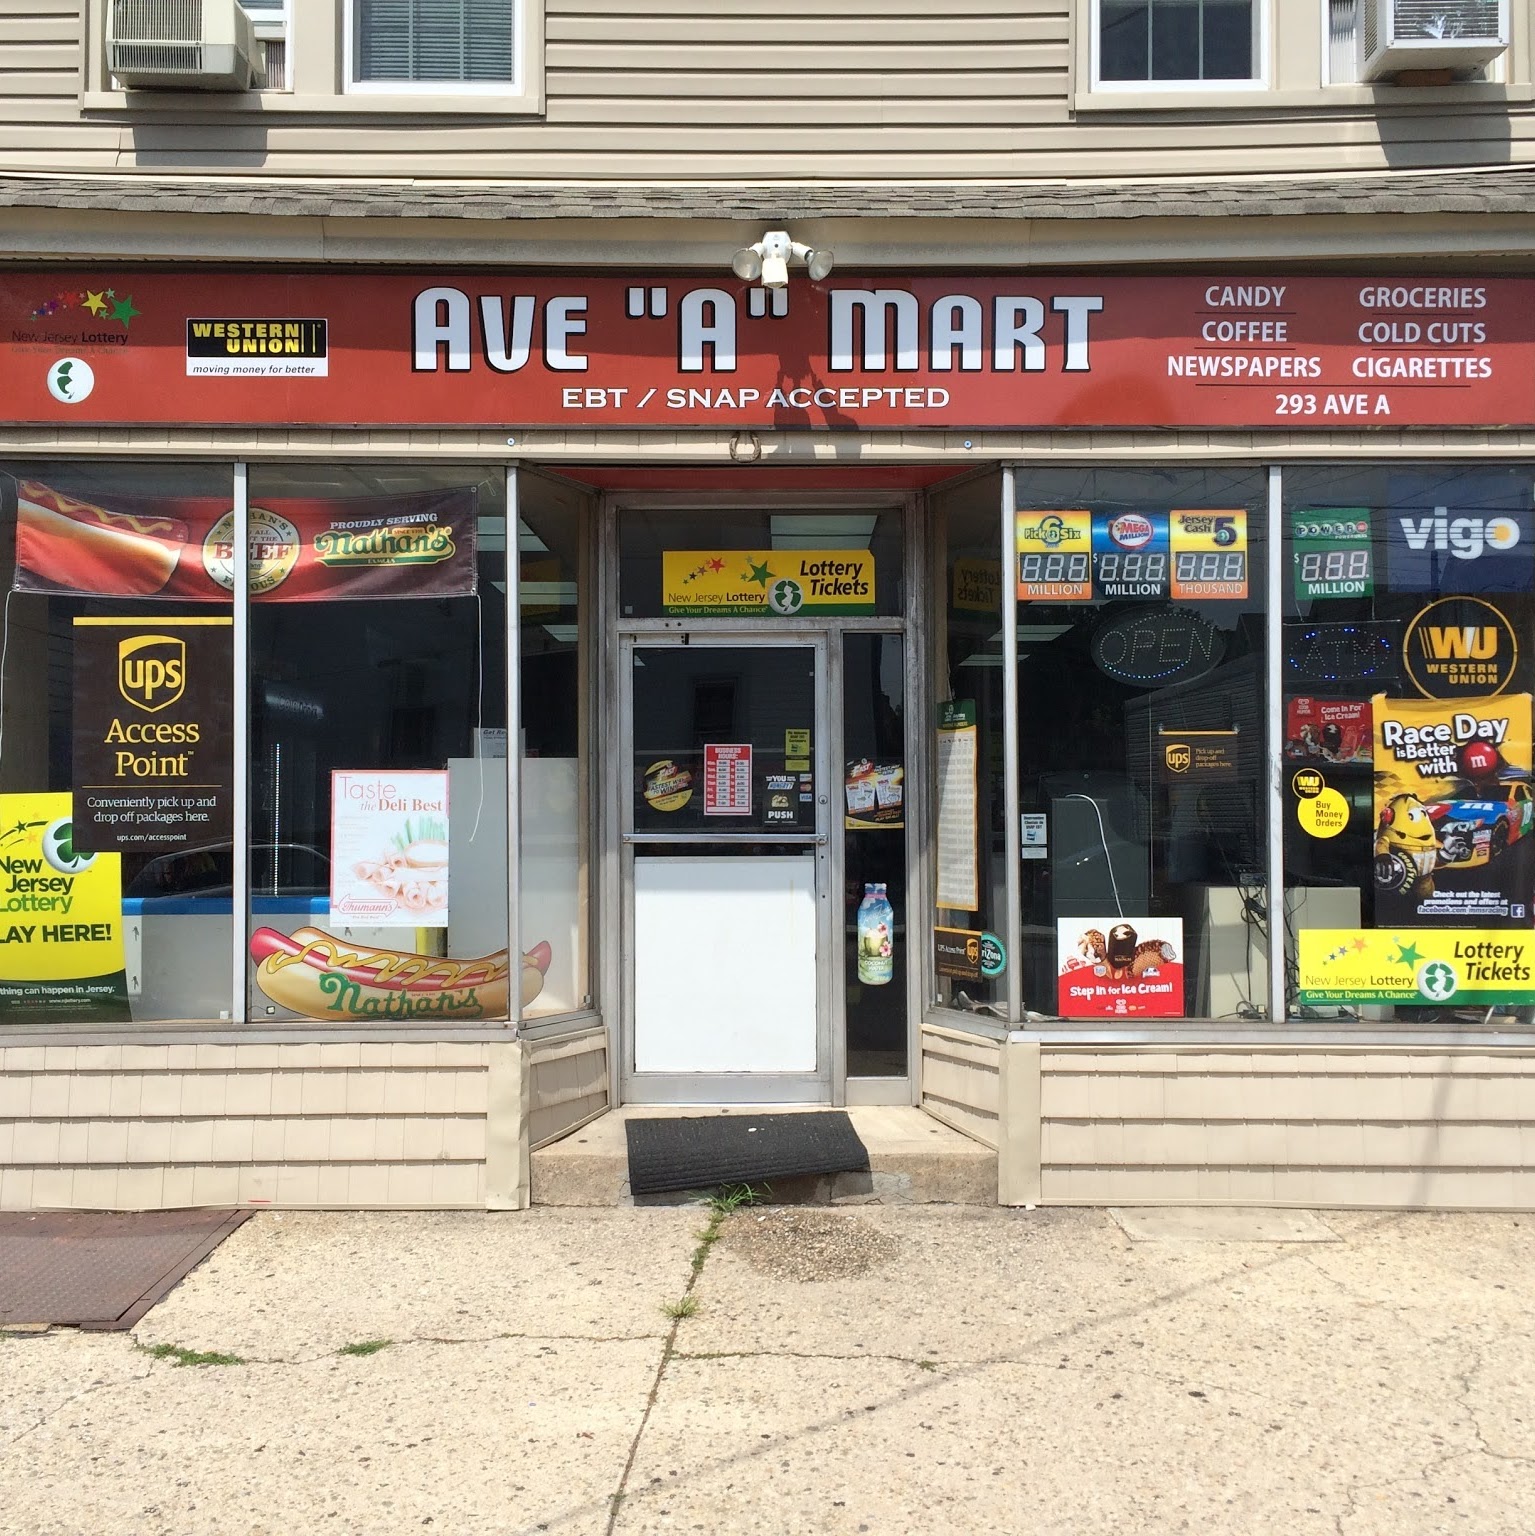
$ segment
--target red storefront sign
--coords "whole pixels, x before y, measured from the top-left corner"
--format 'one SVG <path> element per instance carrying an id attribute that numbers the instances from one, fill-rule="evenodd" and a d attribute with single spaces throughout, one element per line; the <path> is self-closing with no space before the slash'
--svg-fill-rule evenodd
<path id="1" fill-rule="evenodd" d="M 444 423 L 498 427 L 932 428 L 1497 426 L 1535 424 L 1535 284 L 1526 279 L 1301 277 L 952 275 L 800 280 L 775 295 L 726 277 L 526 276 L 520 273 L 270 274 L 86 268 L 10 274 L 0 284 L 0 412 L 15 422 L 376 425 Z"/>

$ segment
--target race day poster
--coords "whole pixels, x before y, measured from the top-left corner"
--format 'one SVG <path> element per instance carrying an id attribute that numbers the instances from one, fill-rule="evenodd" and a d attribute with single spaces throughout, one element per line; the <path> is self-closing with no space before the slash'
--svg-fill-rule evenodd
<path id="1" fill-rule="evenodd" d="M 1472 925 L 1486 927 L 1530 927 L 1535 790 L 1531 780 L 1531 695 L 1448 699 L 1393 699 L 1381 693 L 1372 700 L 1375 766 L 1373 873 L 1376 927 Z"/>
<path id="2" fill-rule="evenodd" d="M 81 1023 L 129 1023 L 122 919 L 120 854 L 82 852 L 74 847 L 71 795 L 67 792 L 0 794 L 0 1020 L 11 1025 L 65 1020 Z"/>
<path id="3" fill-rule="evenodd" d="M 1182 919 L 1104 916 L 1057 919 L 1058 1011 L 1063 1018 L 1176 1018 L 1184 1016 L 1184 962 Z"/>
<path id="4" fill-rule="evenodd" d="M 1317 1007 L 1374 1004 L 1405 1006 L 1519 1007 L 1535 1004 L 1535 932 L 1468 930 L 1353 930 L 1301 929 L 1298 938 L 1299 1002 Z"/>
<path id="5" fill-rule="evenodd" d="M 448 810 L 448 773 L 434 770 L 404 771 L 333 770 L 330 914 L 335 922 L 370 927 L 444 928 L 448 926 L 449 857 Z"/>

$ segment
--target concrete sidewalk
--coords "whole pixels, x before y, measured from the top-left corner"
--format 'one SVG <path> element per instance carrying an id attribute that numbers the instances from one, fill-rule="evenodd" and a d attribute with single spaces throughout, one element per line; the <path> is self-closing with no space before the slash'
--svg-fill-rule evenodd
<path id="1" fill-rule="evenodd" d="M 540 1209 L 520 1214 L 260 1214 L 128 1335 L 60 1333 L 0 1339 L 0 1531 L 23 1533 L 190 1532 L 965 1532 L 1500 1533 L 1535 1531 L 1535 1354 L 1530 1319 L 1535 1217 L 1338 1213 L 1198 1221 L 1142 1216 L 1135 1239 L 1107 1212 L 928 1207 L 740 1209 L 722 1220 L 716 1244 L 697 1245 L 711 1213 L 700 1208 Z"/>

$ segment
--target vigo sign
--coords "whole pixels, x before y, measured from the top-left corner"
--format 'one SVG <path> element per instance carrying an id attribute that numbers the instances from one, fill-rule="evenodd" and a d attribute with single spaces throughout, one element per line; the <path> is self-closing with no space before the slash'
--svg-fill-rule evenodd
<path id="1" fill-rule="evenodd" d="M 443 272 L 276 274 L 86 269 L 8 272 L 0 286 L 0 412 L 15 422 L 388 425 L 834 429 L 908 428 L 1493 426 L 1535 424 L 1535 284 L 1520 277 L 1406 284 L 1356 277 L 1292 277 L 1240 283 L 1209 276 L 954 274 L 798 281 L 774 293 L 729 279 Z"/>

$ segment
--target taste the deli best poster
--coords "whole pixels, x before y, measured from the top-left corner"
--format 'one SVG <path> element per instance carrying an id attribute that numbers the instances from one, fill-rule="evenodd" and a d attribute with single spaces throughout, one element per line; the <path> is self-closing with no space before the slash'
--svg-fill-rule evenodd
<path id="1" fill-rule="evenodd" d="M 449 862 L 447 773 L 439 771 L 401 771 L 335 770 L 332 774 L 331 916 L 336 923 L 373 927 L 447 928 L 448 922 Z"/>

